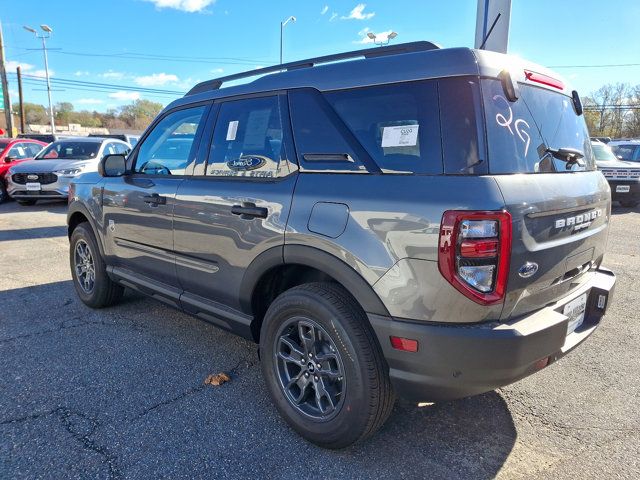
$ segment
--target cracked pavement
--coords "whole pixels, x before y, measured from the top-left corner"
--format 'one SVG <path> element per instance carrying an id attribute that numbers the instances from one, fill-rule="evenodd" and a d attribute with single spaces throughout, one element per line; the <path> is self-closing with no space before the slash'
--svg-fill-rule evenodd
<path id="1" fill-rule="evenodd" d="M 638 360 L 640 295 L 636 278 L 640 278 L 639 212 L 615 207 L 606 263 L 619 276 L 614 301 L 604 323 L 581 348 L 539 373 L 516 384 L 476 397 L 421 408 L 399 400 L 390 419 L 376 436 L 364 443 L 340 452 L 324 451 L 304 441 L 288 428 L 270 403 L 261 375 L 255 345 L 148 298 L 129 292 L 119 306 L 95 312 L 78 301 L 69 276 L 64 204 L 46 203 L 24 208 L 11 201 L 0 206 L 0 478 L 319 478 L 573 478 L 640 478 L 640 364 Z M 218 387 L 204 386 L 206 375 L 223 371 L 231 375 L 231 381 Z"/>

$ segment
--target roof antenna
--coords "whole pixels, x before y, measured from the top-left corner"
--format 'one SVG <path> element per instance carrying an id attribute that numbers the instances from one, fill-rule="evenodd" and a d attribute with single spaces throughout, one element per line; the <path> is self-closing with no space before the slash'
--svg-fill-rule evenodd
<path id="1" fill-rule="evenodd" d="M 501 16 L 501 13 L 498 13 L 495 19 L 485 37 L 483 40 L 482 44 L 480 45 L 479 49 L 483 49 L 493 30 L 498 21 Z"/>

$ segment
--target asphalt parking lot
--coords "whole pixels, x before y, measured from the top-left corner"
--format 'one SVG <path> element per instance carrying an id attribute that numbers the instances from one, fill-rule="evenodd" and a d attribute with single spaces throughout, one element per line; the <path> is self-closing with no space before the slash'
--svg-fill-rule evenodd
<path id="1" fill-rule="evenodd" d="M 614 302 L 603 324 L 586 344 L 551 367 L 512 386 L 469 399 L 419 408 L 399 400 L 387 425 L 370 441 L 340 452 L 325 451 L 307 443 L 290 430 L 271 405 L 260 372 L 255 345 L 137 294 L 128 293 L 123 304 L 101 311 L 90 310 L 77 299 L 69 274 L 64 204 L 45 203 L 25 208 L 11 202 L 0 205 L 0 478 L 395 478 L 626 478 L 640 478 L 640 336 L 638 279 L 640 275 L 640 211 L 614 208 L 606 265 L 619 275 Z M 228 372 L 232 381 L 218 387 L 203 384 L 209 373 Z"/>

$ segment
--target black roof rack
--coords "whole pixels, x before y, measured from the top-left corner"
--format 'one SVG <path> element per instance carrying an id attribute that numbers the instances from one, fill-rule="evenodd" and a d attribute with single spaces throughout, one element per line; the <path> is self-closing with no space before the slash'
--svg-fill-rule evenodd
<path id="1" fill-rule="evenodd" d="M 441 48 L 437 44 L 426 41 L 417 41 L 408 43 L 364 49 L 329 55 L 281 64 L 226 76 L 202 82 L 193 87 L 185 96 L 193 95 L 207 91 L 219 89 L 223 83 L 231 81 L 275 72 L 292 70 L 311 67 L 318 64 L 362 57 L 366 58 L 370 58 L 437 49 Z"/>

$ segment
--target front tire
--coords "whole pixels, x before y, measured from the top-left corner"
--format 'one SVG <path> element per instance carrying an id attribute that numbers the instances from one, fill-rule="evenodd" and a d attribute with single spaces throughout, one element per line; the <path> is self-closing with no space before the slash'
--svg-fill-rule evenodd
<path id="1" fill-rule="evenodd" d="M 107 274 L 105 264 L 99 250 L 95 236 L 91 227 L 87 222 L 78 225 L 74 230 L 70 239 L 70 265 L 74 286 L 79 297 L 88 306 L 94 308 L 101 308 L 113 305 L 120 300 L 124 292 L 124 288 L 111 280 Z"/>
<path id="2" fill-rule="evenodd" d="M 262 369 L 270 395 L 281 415 L 304 438 L 322 447 L 336 449 L 343 448 L 369 437 L 383 425 L 392 410 L 394 398 L 388 374 L 388 369 L 381 350 L 364 312 L 354 299 L 340 286 L 328 283 L 312 283 L 292 288 L 278 296 L 268 309 L 261 330 L 260 349 Z"/>

